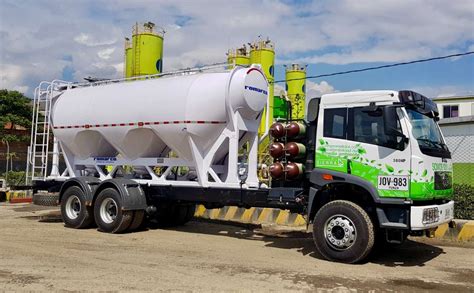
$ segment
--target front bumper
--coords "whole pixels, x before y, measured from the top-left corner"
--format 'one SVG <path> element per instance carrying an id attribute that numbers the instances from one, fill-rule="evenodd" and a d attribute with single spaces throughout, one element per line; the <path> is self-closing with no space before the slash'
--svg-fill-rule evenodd
<path id="1" fill-rule="evenodd" d="M 423 230 L 427 229 L 434 228 L 442 224 L 447 223 L 453 220 L 454 216 L 454 201 L 447 202 L 449 203 L 438 205 L 416 206 L 410 206 L 410 226 L 411 230 Z"/>

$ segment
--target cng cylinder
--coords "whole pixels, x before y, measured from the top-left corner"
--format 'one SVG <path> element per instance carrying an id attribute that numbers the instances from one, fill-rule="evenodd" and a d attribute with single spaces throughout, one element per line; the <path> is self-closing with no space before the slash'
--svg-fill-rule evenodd
<path id="1" fill-rule="evenodd" d="M 285 145 L 285 150 L 287 154 L 290 159 L 295 160 L 303 158 L 306 156 L 306 147 L 301 143 L 294 142 L 290 142 Z"/>
<path id="2" fill-rule="evenodd" d="M 283 138 L 281 137 L 285 136 L 285 127 L 282 123 L 278 122 L 275 122 L 275 123 L 271 125 L 269 132 L 272 137 L 276 139 Z"/>
<path id="3" fill-rule="evenodd" d="M 306 128 L 305 124 L 297 122 L 292 122 L 285 126 L 287 136 L 288 138 L 295 139 L 303 137 L 306 133 Z"/>
<path id="4" fill-rule="evenodd" d="M 165 151 L 171 149 L 184 159 L 192 160 L 193 156 L 190 146 L 190 137 L 202 153 L 206 153 L 225 128 L 229 119 L 237 112 L 246 119 L 260 119 L 267 98 L 268 82 L 259 68 L 251 67 L 216 73 L 204 73 L 165 77 L 129 82 L 111 83 L 103 85 L 78 87 L 66 90 L 56 99 L 51 113 L 54 136 L 60 141 L 62 148 L 81 159 L 96 157 L 114 157 L 118 154 L 127 159 L 134 159 L 144 157 L 157 157 Z"/>
<path id="5" fill-rule="evenodd" d="M 278 159 L 284 156 L 285 154 L 285 147 L 283 143 L 279 142 L 272 142 L 274 143 L 270 144 L 270 151 L 269 149 L 270 156 L 274 158 L 274 159 Z"/>
<path id="6" fill-rule="evenodd" d="M 269 168 L 269 172 L 272 178 L 278 180 L 283 179 L 285 174 L 284 170 L 284 166 L 282 163 L 278 162 L 273 162 L 275 163 L 271 164 Z"/>
<path id="7" fill-rule="evenodd" d="M 304 168 L 303 164 L 299 163 L 289 162 L 291 163 L 286 164 L 285 169 L 286 179 L 289 180 L 294 180 L 298 178 L 302 175 L 304 174 Z"/>

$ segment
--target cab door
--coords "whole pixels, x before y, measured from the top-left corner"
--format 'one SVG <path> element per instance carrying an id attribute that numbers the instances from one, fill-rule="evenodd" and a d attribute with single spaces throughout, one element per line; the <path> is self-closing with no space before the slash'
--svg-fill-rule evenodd
<path id="1" fill-rule="evenodd" d="M 380 197 L 409 197 L 410 171 L 410 149 L 407 143 L 403 143 L 403 137 L 390 136 L 385 134 L 384 121 L 382 105 L 375 111 L 368 111 L 367 107 L 340 108 L 324 109 L 323 128 L 316 152 L 316 167 L 329 169 L 347 173 L 361 178 L 373 184 L 378 189 Z M 407 133 L 406 125 L 399 122 L 397 124 L 401 133 Z"/>

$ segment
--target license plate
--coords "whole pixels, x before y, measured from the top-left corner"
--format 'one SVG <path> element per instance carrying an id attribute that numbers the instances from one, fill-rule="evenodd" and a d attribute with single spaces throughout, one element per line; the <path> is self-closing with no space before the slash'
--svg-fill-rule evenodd
<path id="1" fill-rule="evenodd" d="M 408 189 L 409 179 L 408 181 L 408 176 L 397 176 L 393 175 L 391 176 L 378 176 L 378 189 L 383 190 L 400 190 L 407 191 Z"/>
<path id="2" fill-rule="evenodd" d="M 422 219 L 423 224 L 428 224 L 435 223 L 439 221 L 439 209 L 436 207 L 432 207 L 434 208 L 430 208 L 424 209 L 423 214 L 423 221 Z"/>

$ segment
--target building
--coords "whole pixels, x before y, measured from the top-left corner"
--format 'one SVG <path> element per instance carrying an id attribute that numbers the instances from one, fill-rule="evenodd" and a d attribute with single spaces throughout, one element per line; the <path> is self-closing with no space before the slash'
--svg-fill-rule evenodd
<path id="1" fill-rule="evenodd" d="M 474 95 L 464 96 L 442 97 L 433 98 L 433 101 L 437 103 L 440 114 L 440 119 L 439 124 L 448 146 L 452 154 L 454 173 L 454 183 L 464 183 L 474 185 Z"/>

